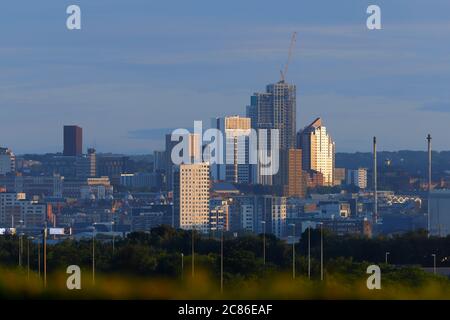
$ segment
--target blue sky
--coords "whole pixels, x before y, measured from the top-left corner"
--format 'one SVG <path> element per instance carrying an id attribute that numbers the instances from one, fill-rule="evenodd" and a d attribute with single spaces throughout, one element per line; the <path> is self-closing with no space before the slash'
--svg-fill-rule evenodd
<path id="1" fill-rule="evenodd" d="M 163 146 L 162 134 L 171 128 L 192 127 L 194 119 L 208 121 L 210 117 L 234 114 L 243 114 L 253 92 L 264 90 L 266 84 L 279 80 L 279 71 L 285 62 L 292 32 L 298 31 L 298 39 L 287 80 L 297 85 L 297 128 L 302 127 L 320 115 L 336 142 L 337 151 L 370 151 L 372 135 L 378 136 L 380 150 L 426 149 L 425 135 L 432 133 L 434 148 L 441 150 L 450 150 L 449 128 L 450 117 L 450 2 L 446 0 L 371 0 L 303 0 L 229 0 L 225 1 L 205 0 L 127 0 L 42 0 L 38 1 L 16 0 L 2 3 L 0 7 L 0 145 L 7 146 L 19 153 L 62 151 L 62 125 L 77 124 L 83 127 L 85 147 L 94 146 L 101 152 L 148 153 Z M 76 4 L 82 8 L 82 31 L 66 30 L 66 6 Z M 382 30 L 370 31 L 366 29 L 366 9 L 369 4 L 378 4 L 382 11 Z"/>

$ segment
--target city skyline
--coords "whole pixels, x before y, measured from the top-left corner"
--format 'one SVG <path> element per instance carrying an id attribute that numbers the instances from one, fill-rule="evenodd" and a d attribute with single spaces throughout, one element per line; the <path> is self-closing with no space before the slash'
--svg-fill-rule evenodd
<path id="1" fill-rule="evenodd" d="M 33 1 L 5 1 L 0 10 L 0 237 L 0 295 L 2 299 L 74 300 L 159 300 L 170 300 L 161 308 L 168 317 L 261 316 L 279 318 L 277 301 L 293 300 L 291 314 L 300 308 L 295 299 L 354 300 L 450 299 L 450 142 L 447 138 L 450 120 L 450 42 L 450 0 L 345 0 L 247 0 L 243 1 L 121 0 Z"/>
<path id="2" fill-rule="evenodd" d="M 258 6 L 258 14 L 253 14 L 255 2 L 208 5 L 204 0 L 191 6 L 178 2 L 170 4 L 150 4 L 145 1 L 136 1 L 134 6 L 126 7 L 118 1 L 109 1 L 107 6 L 86 1 L 78 1 L 83 10 L 83 30 L 68 34 L 64 24 L 64 5 L 43 1 L 23 6 L 19 2 L 7 3 L 3 9 L 2 20 L 5 26 L 0 49 L 0 105 L 9 118 L 0 118 L 0 133 L 2 144 L 11 147 L 17 154 L 55 152 L 60 151 L 59 128 L 64 124 L 76 123 L 85 129 L 86 146 L 92 146 L 100 152 L 140 154 L 162 149 L 165 142 L 160 137 L 170 129 L 190 126 L 194 120 L 208 121 L 211 117 L 239 114 L 244 115 L 252 93 L 262 91 L 265 85 L 279 80 L 279 72 L 286 60 L 291 32 L 298 31 L 298 40 L 286 81 L 297 86 L 297 127 L 302 128 L 320 115 L 328 125 L 340 152 L 369 151 L 371 136 L 378 136 L 381 150 L 423 150 L 421 142 L 429 131 L 434 137 L 433 150 L 450 150 L 450 146 L 445 137 L 450 114 L 449 96 L 445 84 L 449 81 L 447 33 L 450 27 L 445 13 L 450 11 L 450 3 L 435 0 L 424 5 L 419 1 L 378 1 L 383 10 L 383 30 L 372 32 L 365 28 L 367 2 L 349 1 L 345 5 L 319 1 L 283 1 L 289 10 L 275 15 L 263 3 Z M 22 134 L 14 134 L 19 126 Z"/>

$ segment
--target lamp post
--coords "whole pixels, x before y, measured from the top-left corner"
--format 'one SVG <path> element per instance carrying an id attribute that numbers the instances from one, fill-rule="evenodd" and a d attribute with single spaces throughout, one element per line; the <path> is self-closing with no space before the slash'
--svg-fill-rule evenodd
<path id="1" fill-rule="evenodd" d="M 310 280 L 311 276 L 311 254 L 310 237 L 311 231 L 310 233 L 311 227 L 309 224 L 308 229 L 308 277 Z"/>
<path id="2" fill-rule="evenodd" d="M 47 222 L 46 220 L 45 225 L 43 237 L 43 263 L 44 281 L 44 287 L 48 286 L 47 285 L 47 245 Z"/>
<path id="3" fill-rule="evenodd" d="M 390 252 L 386 252 L 385 255 L 385 264 L 388 264 L 388 257 L 390 254 Z"/>
<path id="4" fill-rule="evenodd" d="M 264 221 L 261 221 L 261 223 L 263 226 L 263 263 L 265 266 L 266 260 L 266 243 L 265 239 L 266 225 L 266 221 L 262 220 Z"/>
<path id="5" fill-rule="evenodd" d="M 320 249 L 321 254 L 320 258 L 321 268 L 321 280 L 322 282 L 324 277 L 323 258 L 323 222 L 320 222 L 321 230 L 321 251 Z"/>
<path id="6" fill-rule="evenodd" d="M 224 229 L 222 224 L 221 229 L 221 267 L 220 284 L 220 288 L 222 294 L 223 292 L 223 267 L 224 249 Z"/>
<path id="7" fill-rule="evenodd" d="M 41 250 L 40 252 L 41 248 L 40 241 L 38 238 L 37 243 L 38 259 L 38 278 L 41 279 Z"/>
<path id="8" fill-rule="evenodd" d="M 92 284 L 95 285 L 95 230 L 96 232 L 95 226 L 95 222 L 93 225 L 92 246 Z"/>
<path id="9" fill-rule="evenodd" d="M 436 254 L 432 254 L 433 258 L 433 273 L 436 274 Z"/>
<path id="10" fill-rule="evenodd" d="M 195 226 L 192 230 L 192 237 L 191 235 L 192 241 L 192 260 L 191 258 L 192 265 L 191 270 L 192 274 L 192 278 L 194 278 L 195 274 L 195 242 L 194 244 L 195 238 Z"/>
<path id="11" fill-rule="evenodd" d="M 292 265 L 292 276 L 294 280 L 295 278 L 295 224 L 288 225 L 292 227 L 292 260 L 293 258 Z"/>
<path id="12" fill-rule="evenodd" d="M 114 229 L 115 221 L 113 221 L 115 220 L 111 221 L 112 239 L 112 253 L 114 257 L 115 249 L 115 236 Z"/>

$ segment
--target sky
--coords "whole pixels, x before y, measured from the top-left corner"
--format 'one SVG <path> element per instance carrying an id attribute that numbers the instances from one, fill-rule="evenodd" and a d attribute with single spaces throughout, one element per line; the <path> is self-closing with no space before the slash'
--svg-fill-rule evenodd
<path id="1" fill-rule="evenodd" d="M 426 134 L 432 133 L 434 150 L 450 150 L 449 128 L 450 116 L 450 0 L 279 0 L 275 1 L 257 0 L 120 0 L 4 0 L 0 6 L 0 146 L 8 147 L 19 153 L 62 152 L 62 130 L 64 124 L 78 124 L 84 129 L 84 147 L 94 147 L 100 152 L 142 154 L 163 149 L 163 135 L 176 128 L 192 128 L 194 120 L 202 120 L 208 123 L 211 117 L 239 114 L 243 115 L 253 93 L 264 91 L 267 84 L 276 82 L 286 61 L 292 32 L 297 31 L 298 37 L 286 80 L 297 85 L 297 129 L 302 128 L 320 116 L 336 143 L 337 152 L 370 151 L 372 136 L 378 136 L 379 150 L 426 150 Z M 82 29 L 69 31 L 66 27 L 66 8 L 73 3 L 81 7 Z M 371 3 L 381 7 L 382 30 L 368 30 L 366 26 L 367 8 Z"/>

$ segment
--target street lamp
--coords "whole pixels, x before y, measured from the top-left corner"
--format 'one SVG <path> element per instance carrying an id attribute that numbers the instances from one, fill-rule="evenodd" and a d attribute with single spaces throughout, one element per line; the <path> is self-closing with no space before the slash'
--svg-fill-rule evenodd
<path id="1" fill-rule="evenodd" d="M 220 282 L 221 280 L 220 287 L 221 293 L 223 293 L 223 263 L 224 253 L 223 255 L 224 249 L 224 228 L 222 224 L 221 229 L 221 277 Z"/>
<path id="2" fill-rule="evenodd" d="M 320 222 L 321 230 L 321 248 L 320 252 L 321 252 L 320 260 L 321 268 L 321 281 L 323 281 L 324 272 L 323 263 L 323 222 Z"/>
<path id="3" fill-rule="evenodd" d="M 95 285 L 95 231 L 96 231 L 95 227 L 96 223 L 94 223 L 93 226 L 92 244 L 92 284 Z"/>
<path id="4" fill-rule="evenodd" d="M 436 254 L 432 254 L 433 258 L 433 273 L 436 274 Z"/>
<path id="5" fill-rule="evenodd" d="M 192 265 L 191 270 L 192 274 L 192 278 L 194 278 L 195 272 L 195 242 L 194 244 L 195 238 L 195 225 L 192 230 L 192 234 L 191 239 L 192 237 L 192 260 L 191 258 Z"/>
<path id="6" fill-rule="evenodd" d="M 266 221 L 262 220 L 264 221 L 261 221 L 261 223 L 263 226 L 263 263 L 265 266 L 266 260 L 266 246 L 265 239 L 266 225 Z"/>
<path id="7" fill-rule="evenodd" d="M 311 276 L 311 248 L 310 243 L 311 227 L 312 226 L 308 225 L 308 277 L 310 280 Z"/>
<path id="8" fill-rule="evenodd" d="M 40 241 L 41 240 L 37 239 L 37 243 L 38 257 L 38 276 L 40 280 L 41 278 L 41 253 L 40 249 L 41 251 L 41 246 Z"/>
<path id="9" fill-rule="evenodd" d="M 292 257 L 293 261 L 292 268 L 292 275 L 294 280 L 295 278 L 295 224 L 290 224 L 288 225 L 292 227 Z"/>
<path id="10" fill-rule="evenodd" d="M 44 287 L 48 286 L 47 285 L 47 231 L 48 233 L 47 226 L 47 220 L 45 223 L 45 226 L 43 234 L 43 261 L 44 259 L 43 263 L 44 281 Z"/>
<path id="11" fill-rule="evenodd" d="M 390 252 L 386 252 L 385 255 L 385 264 L 388 264 L 388 255 L 390 255 Z"/>
<path id="12" fill-rule="evenodd" d="M 115 236 L 114 229 L 115 221 L 113 221 L 115 220 L 111 221 L 112 238 L 112 253 L 114 256 L 115 250 Z"/>

